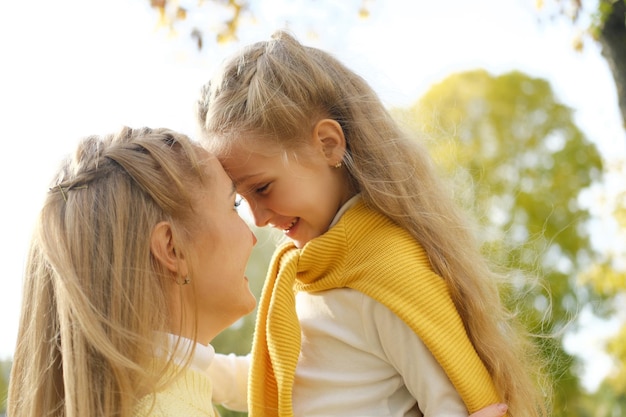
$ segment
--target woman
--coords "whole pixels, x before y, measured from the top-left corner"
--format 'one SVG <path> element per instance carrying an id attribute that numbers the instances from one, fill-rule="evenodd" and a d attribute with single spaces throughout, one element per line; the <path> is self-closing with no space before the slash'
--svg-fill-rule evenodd
<path id="1" fill-rule="evenodd" d="M 217 160 L 185 136 L 166 129 L 124 129 L 116 135 L 85 138 L 61 167 L 43 204 L 32 241 L 27 264 L 21 318 L 8 395 L 8 414 L 14 417 L 69 416 L 214 416 L 211 381 L 205 373 L 215 352 L 209 343 L 218 333 L 255 308 L 256 302 L 243 271 L 256 239 L 236 211 L 235 188 Z"/>

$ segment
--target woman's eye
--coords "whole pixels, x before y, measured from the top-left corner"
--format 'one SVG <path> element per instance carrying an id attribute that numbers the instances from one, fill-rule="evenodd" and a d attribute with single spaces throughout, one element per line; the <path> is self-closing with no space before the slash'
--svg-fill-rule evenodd
<path id="1" fill-rule="evenodd" d="M 234 204 L 234 208 L 237 209 L 241 204 L 243 199 L 242 197 L 238 197 L 237 199 L 236 197 Z"/>

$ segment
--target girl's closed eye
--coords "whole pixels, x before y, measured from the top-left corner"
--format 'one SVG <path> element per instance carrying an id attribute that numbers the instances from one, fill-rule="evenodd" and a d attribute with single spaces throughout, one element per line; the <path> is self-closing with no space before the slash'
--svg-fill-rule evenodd
<path id="1" fill-rule="evenodd" d="M 255 188 L 255 192 L 259 194 L 264 194 L 268 189 L 270 185 L 270 183 L 267 183 L 259 187 L 257 187 Z"/>

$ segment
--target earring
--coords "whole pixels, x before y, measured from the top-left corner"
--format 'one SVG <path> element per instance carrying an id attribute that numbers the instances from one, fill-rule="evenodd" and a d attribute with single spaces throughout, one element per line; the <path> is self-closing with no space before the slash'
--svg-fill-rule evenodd
<path id="1" fill-rule="evenodd" d="M 334 168 L 341 168 L 342 166 L 342 162 L 340 159 L 334 166 Z"/>
<path id="2" fill-rule="evenodd" d="M 186 276 L 181 282 L 177 277 L 175 282 L 179 285 L 186 285 L 190 283 L 190 279 L 189 276 Z"/>

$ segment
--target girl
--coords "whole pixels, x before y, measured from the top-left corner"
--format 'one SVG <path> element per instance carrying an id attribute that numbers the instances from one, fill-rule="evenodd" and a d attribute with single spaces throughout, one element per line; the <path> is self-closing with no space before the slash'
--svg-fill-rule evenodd
<path id="1" fill-rule="evenodd" d="M 20 327 L 9 386 L 8 415 L 18 417 L 66 416 L 71 417 L 124 416 L 215 416 L 211 400 L 211 382 L 205 372 L 215 352 L 209 343 L 219 332 L 255 308 L 256 302 L 243 272 L 256 239 L 235 210 L 235 189 L 217 160 L 184 136 L 167 130 L 125 129 L 116 136 L 85 138 L 74 155 L 63 164 L 46 197 L 33 238 L 27 265 Z"/>
<path id="2" fill-rule="evenodd" d="M 496 285 L 499 278 L 491 272 L 464 220 L 436 176 L 427 153 L 398 127 L 367 83 L 327 53 L 302 45 L 287 33 L 279 31 L 268 41 L 250 45 L 225 63 L 221 71 L 203 89 L 198 112 L 204 141 L 218 157 L 252 210 L 256 225 L 276 227 L 289 239 L 274 255 L 259 305 L 248 391 L 250 416 L 412 416 L 427 415 L 464 416 L 492 403 L 507 402 L 511 416 L 537 416 L 545 414 L 544 399 L 536 387 L 530 361 L 532 349 L 501 303 Z M 223 357 L 223 368 L 233 358 Z"/>

